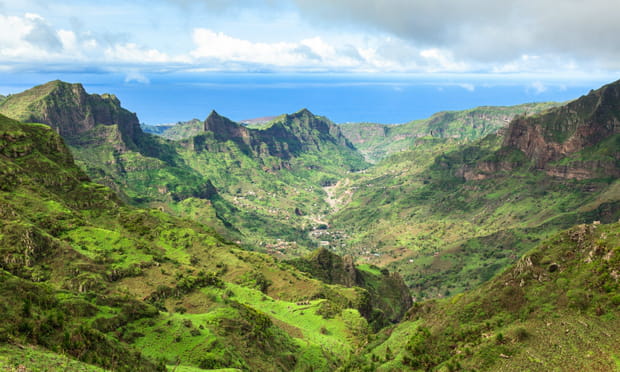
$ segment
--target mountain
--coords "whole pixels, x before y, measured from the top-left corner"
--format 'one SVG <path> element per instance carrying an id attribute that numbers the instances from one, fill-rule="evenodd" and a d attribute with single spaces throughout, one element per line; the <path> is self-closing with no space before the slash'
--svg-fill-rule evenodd
<path id="1" fill-rule="evenodd" d="M 353 123 L 339 125 L 346 138 L 350 140 L 370 162 L 375 163 L 390 155 L 410 149 L 422 140 L 431 138 L 448 140 L 461 143 L 475 140 L 496 132 L 501 128 L 505 128 L 512 119 L 518 116 L 534 114 L 559 105 L 558 103 L 533 103 L 514 106 L 487 106 L 461 111 L 448 111 L 436 113 L 427 119 L 417 120 L 398 125 L 392 125 L 368 123 Z"/>
<path id="2" fill-rule="evenodd" d="M 247 128 L 214 112 L 203 122 L 196 120 L 173 126 L 162 134 L 174 140 L 168 140 L 143 132 L 136 115 L 122 108 L 118 99 L 112 95 L 87 94 L 81 85 L 54 81 L 11 96 L 0 105 L 0 111 L 19 120 L 31 120 L 51 125 L 63 136 L 78 163 L 94 181 L 112 188 L 126 201 L 137 206 L 158 208 L 181 217 L 189 217 L 214 227 L 219 232 L 251 249 L 270 250 L 276 247 L 289 258 L 305 253 L 318 244 L 306 234 L 314 226 L 319 225 L 328 208 L 323 187 L 331 184 L 348 172 L 362 169 L 368 165 L 333 123 L 306 110 L 280 117 L 258 128 Z"/>
<path id="3" fill-rule="evenodd" d="M 613 371 L 619 369 L 620 351 L 620 298 L 619 294 L 620 242 L 620 223 L 604 225 L 596 223 L 578 226 L 552 236 L 527 253 L 508 269 L 479 288 L 445 300 L 416 303 L 409 312 L 407 321 L 384 331 L 366 349 L 362 357 L 349 364 L 344 370 L 400 371 L 407 370 L 469 370 L 492 371 L 555 370 Z"/>
<path id="4" fill-rule="evenodd" d="M 202 133 L 204 130 L 204 122 L 198 119 L 194 119 L 184 122 L 179 122 L 175 124 L 162 125 L 158 126 L 145 126 L 147 132 L 158 135 L 171 140 L 178 140 L 190 137 Z"/>
<path id="5" fill-rule="evenodd" d="M 123 141 L 122 146 L 128 149 L 137 149 L 134 141 L 138 140 L 141 133 L 136 115 L 120 107 L 120 102 L 116 96 L 109 94 L 100 95 L 87 93 L 81 84 L 70 84 L 57 80 L 36 87 L 24 92 L 10 96 L 2 102 L 0 113 L 20 121 L 42 123 L 52 126 L 70 145 L 79 140 L 80 135 L 94 129 L 96 125 L 117 126 Z"/>
<path id="6" fill-rule="evenodd" d="M 420 139 L 411 150 L 392 155 L 364 173 L 352 175 L 340 193 L 350 192 L 347 203 L 329 219 L 331 236 L 348 236 L 337 253 L 355 255 L 360 263 L 372 263 L 399 272 L 418 297 L 439 297 L 453 294 L 477 286 L 511 263 L 548 235 L 576 224 L 598 220 L 607 223 L 615 221 L 620 217 L 620 189 L 618 184 L 619 154 L 616 111 L 620 108 L 620 100 L 614 97 L 619 83 L 613 83 L 565 105 L 526 117 L 516 117 L 506 128 L 479 140 L 463 144 L 432 138 Z"/>
<path id="7" fill-rule="evenodd" d="M 366 288 L 326 284 L 266 255 L 242 250 L 224 240 L 210 228 L 185 219 L 178 219 L 155 209 L 145 210 L 126 205 L 108 188 L 90 181 L 85 173 L 76 166 L 70 152 L 59 135 L 47 125 L 21 123 L 0 115 L 0 213 L 3 223 L 0 232 L 0 288 L 3 323 L 0 327 L 0 350 L 7 351 L 0 360 L 0 366 L 9 368 L 19 364 L 34 370 L 62 363 L 64 370 L 94 369 L 93 365 L 110 370 L 129 371 L 163 371 L 167 366 L 191 369 L 234 368 L 245 370 L 332 370 L 365 342 L 370 333 L 369 322 L 377 319 Z"/>
<path id="8" fill-rule="evenodd" d="M 183 162 L 176 155 L 173 147 L 155 137 L 142 132 L 137 116 L 121 107 L 120 102 L 116 96 L 109 94 L 87 94 L 81 84 L 71 84 L 59 81 L 53 81 L 12 96 L 0 104 L 0 113 L 23 122 L 35 122 L 49 125 L 59 133 L 71 149 L 78 163 L 82 165 L 93 179 L 114 189 L 130 200 L 143 201 L 160 201 L 170 199 L 182 199 L 191 195 L 208 197 L 213 191 L 205 180 L 201 180 L 194 171 L 184 166 Z M 188 188 L 187 185 L 196 185 L 202 183 L 199 187 Z M 159 189 L 151 187 L 153 183 L 160 185 Z M 150 186 L 144 182 L 151 182 Z"/>
<path id="9" fill-rule="evenodd" d="M 230 120 L 213 111 L 204 122 L 200 128 L 196 121 L 181 124 L 186 131 L 186 138 L 193 137 L 197 134 L 204 133 L 210 133 L 217 142 L 233 141 L 247 154 L 251 154 L 257 157 L 264 156 L 272 156 L 287 160 L 309 152 L 336 151 L 333 155 L 342 157 L 349 162 L 348 166 L 354 170 L 365 166 L 364 162 L 356 151 L 354 146 L 347 140 L 341 132 L 339 127 L 324 117 L 315 116 L 305 108 L 296 113 L 283 115 L 263 125 L 251 127 L 245 126 Z M 165 132 L 167 136 L 173 128 Z"/>
<path id="10" fill-rule="evenodd" d="M 0 110 L 23 120 L 56 120 L 47 124 L 24 123 L 0 115 L 0 313 L 0 368 L 143 371 L 220 369 L 293 371 L 508 370 L 554 370 L 572 366 L 581 370 L 611 370 L 618 365 L 618 270 L 620 201 L 618 111 L 618 81 L 564 105 L 529 115 L 517 115 L 504 127 L 461 125 L 458 117 L 420 125 L 419 134 L 402 139 L 408 150 L 393 153 L 371 167 L 338 125 L 305 110 L 246 126 L 213 112 L 204 120 L 181 124 L 163 132 L 177 136 L 172 140 L 142 132 L 136 115 L 124 110 L 112 95 L 88 95 L 79 84 L 52 82 L 0 101 Z M 381 152 L 397 149 L 383 143 Z"/>
<path id="11" fill-rule="evenodd" d="M 236 208 L 220 215 L 235 225 L 243 234 L 241 240 L 245 246 L 275 252 L 288 258 L 301 256 L 319 243 L 309 237 L 308 232 L 322 223 L 323 216 L 330 211 L 323 188 L 332 184 L 345 175 L 368 166 L 362 157 L 340 132 L 337 126 L 325 118 L 314 115 L 307 110 L 302 110 L 296 113 L 283 115 L 260 127 L 246 127 L 214 112 L 210 114 L 202 124 L 194 122 L 181 125 L 177 133 L 185 133 L 186 137 L 177 139 L 178 153 L 187 164 L 207 179 L 211 180 L 223 198 Z M 190 205 L 188 213 L 197 214 Z"/>
<path id="12" fill-rule="evenodd" d="M 141 129 L 136 115 L 121 107 L 120 102 L 114 95 L 106 94 L 100 95 L 87 93 L 81 84 L 71 84 L 59 81 L 53 81 L 11 96 L 0 104 L 0 112 L 21 121 L 32 121 L 47 124 L 56 130 L 68 145 L 78 165 L 83 168 L 91 179 L 113 189 L 124 200 L 135 205 L 154 207 L 171 210 L 170 206 L 189 199 L 192 204 L 201 204 L 202 222 L 217 228 L 220 233 L 234 233 L 220 215 L 233 208 L 220 197 L 212 183 L 185 164 L 178 154 L 174 145 L 156 136 L 144 133 Z"/>
<path id="13" fill-rule="evenodd" d="M 620 99 L 620 82 L 615 82 L 590 93 L 560 108 L 531 117 L 521 118 L 512 122 L 508 129 L 502 147 L 519 149 L 536 168 L 545 170 L 547 174 L 559 177 L 586 179 L 605 176 L 612 177 L 620 177 L 618 148 L 620 128 L 620 111 L 618 103 Z M 598 145 L 596 151 L 583 152 L 584 150 Z"/>

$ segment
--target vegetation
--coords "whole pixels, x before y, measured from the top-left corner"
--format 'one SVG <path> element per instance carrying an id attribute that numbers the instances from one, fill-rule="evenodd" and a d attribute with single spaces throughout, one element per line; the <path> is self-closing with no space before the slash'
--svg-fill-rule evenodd
<path id="1" fill-rule="evenodd" d="M 370 262 L 401 274 L 418 299 L 449 296 L 477 286 L 493 276 L 549 235 L 576 224 L 598 220 L 606 223 L 618 220 L 618 160 L 617 134 L 609 134 L 608 129 L 612 124 L 591 124 L 608 111 L 611 104 L 602 100 L 593 100 L 606 103 L 586 110 L 584 102 L 594 101 L 589 97 L 584 97 L 569 104 L 589 113 L 582 121 L 600 141 L 593 146 L 586 142 L 570 151 L 565 143 L 544 145 L 531 152 L 547 159 L 543 149 L 566 146 L 567 156 L 551 158 L 545 163 L 530 156 L 528 150 L 520 147 L 521 131 L 514 129 L 540 125 L 542 118 L 553 118 L 556 127 L 561 117 L 558 113 L 566 111 L 564 106 L 525 118 L 516 119 L 503 133 L 493 134 L 467 144 L 462 144 L 457 140 L 436 138 L 420 139 L 412 149 L 390 156 L 367 171 L 352 176 L 348 187 L 355 190 L 349 203 L 331 217 L 331 228 L 349 237 L 337 252 L 357 256 L 359 262 Z M 593 97 L 614 95 L 616 83 L 592 93 Z"/>
<path id="2" fill-rule="evenodd" d="M 525 254 L 516 264 L 479 288 L 449 299 L 415 304 L 410 311 L 408 320 L 380 334 L 375 342 L 370 343 L 363 358 L 355 362 L 355 370 L 399 371 L 404 370 L 504 370 L 511 371 L 564 369 L 613 371 L 618 369 L 617 361 L 620 339 L 615 331 L 620 325 L 620 308 L 617 302 L 619 283 L 617 273 L 620 266 L 620 223 L 607 225 L 597 224 L 581 225 L 553 236 Z"/>
<path id="3" fill-rule="evenodd" d="M 343 135 L 354 144 L 369 162 L 376 163 L 391 155 L 414 148 L 422 141 L 429 139 L 448 139 L 462 143 L 473 141 L 506 127 L 513 118 L 520 115 L 531 115 L 559 105 L 559 103 L 547 102 L 549 103 L 532 103 L 506 107 L 488 106 L 461 111 L 449 111 L 437 113 L 427 119 L 416 120 L 400 125 L 392 125 L 368 123 L 354 123 L 340 125 Z"/>
<path id="4" fill-rule="evenodd" d="M 0 115 L 0 152 L 1 172 L 0 212 L 3 222 L 0 232 L 0 287 L 4 325 L 0 327 L 0 342 L 6 350 L 25 350 L 13 353 L 1 363 L 35 368 L 28 359 L 34 353 L 55 364 L 63 362 L 75 369 L 90 368 L 62 357 L 66 355 L 87 364 L 115 370 L 164 370 L 166 365 L 199 368 L 277 369 L 284 370 L 331 369 L 341 363 L 341 357 L 352 353 L 365 343 L 369 330 L 367 321 L 354 306 L 364 302 L 363 290 L 322 283 L 266 255 L 242 250 L 226 242 L 211 229 L 188 220 L 181 220 L 157 210 L 145 210 L 127 206 L 107 188 L 91 182 L 73 162 L 71 155 L 56 132 L 41 124 L 22 124 Z M 342 298 L 348 299 L 329 320 L 319 314 L 323 303 Z"/>
<path id="5" fill-rule="evenodd" d="M 341 127 L 306 110 L 246 126 L 231 121 L 214 112 L 203 122 L 195 120 L 159 132 L 168 139 L 144 133 L 135 115 L 123 109 L 113 95 L 88 95 L 80 85 L 55 81 L 0 100 L 0 110 L 31 125 L 0 115 L 0 311 L 5 321 L 0 326 L 0 368 L 39 370 L 197 371 L 202 370 L 361 371 L 441 370 L 555 370 L 569 365 L 581 370 L 618 370 L 619 328 L 619 156 L 620 83 L 610 84 L 564 106 L 532 104 L 509 108 L 485 108 L 438 114 L 429 119 L 392 127 L 373 126 Z M 352 143 L 357 143 L 374 166 L 370 167 Z"/>

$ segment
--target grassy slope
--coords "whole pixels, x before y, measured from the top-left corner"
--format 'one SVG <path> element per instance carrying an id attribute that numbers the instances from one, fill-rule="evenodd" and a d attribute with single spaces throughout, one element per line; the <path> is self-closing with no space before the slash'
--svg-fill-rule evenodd
<path id="1" fill-rule="evenodd" d="M 529 252 L 514 265 L 481 287 L 446 300 L 419 303 L 410 311 L 410 320 L 386 331 L 370 344 L 363 360 L 352 363 L 353 370 L 361 370 L 364 364 L 369 370 L 386 371 L 417 370 L 496 370 L 513 371 L 536 370 L 570 370 L 607 371 L 620 370 L 620 337 L 617 331 L 620 327 L 619 267 L 620 263 L 620 223 L 606 225 L 581 225 L 551 237 Z"/>
<path id="2" fill-rule="evenodd" d="M 305 253 L 316 244 L 307 236 L 307 232 L 319 224 L 329 209 L 322 186 L 334 182 L 351 170 L 366 166 L 361 156 L 352 149 L 337 142 L 338 138 L 311 127 L 311 122 L 327 120 L 305 112 L 290 115 L 283 115 L 260 129 L 249 129 L 249 136 L 262 144 L 256 148 L 251 148 L 237 141 L 217 139 L 217 134 L 206 132 L 182 141 L 179 153 L 186 163 L 204 177 L 211 180 L 225 200 L 236 207 L 220 214 L 223 218 L 233 223 L 243 234 L 241 240 L 246 247 L 257 247 L 287 257 L 294 257 Z M 293 155 L 288 159 L 270 154 L 270 147 L 285 148 Z M 195 215 L 190 204 L 185 212 Z"/>
<path id="3" fill-rule="evenodd" d="M 343 133 L 370 162 L 375 163 L 392 154 L 408 150 L 416 146 L 417 141 L 426 137 L 460 140 L 464 142 L 468 142 L 496 132 L 500 128 L 506 127 L 509 121 L 515 116 L 535 113 L 559 105 L 556 103 L 532 103 L 505 107 L 500 106 L 482 107 L 461 111 L 440 112 L 427 119 L 417 120 L 400 125 L 390 125 L 366 123 L 344 124 L 339 126 Z"/>
<path id="4" fill-rule="evenodd" d="M 472 145 L 459 147 L 449 140 L 434 139 L 419 143 L 417 148 L 388 158 L 364 174 L 356 175 L 357 180 L 352 187 L 356 190 L 351 202 L 333 216 L 332 229 L 345 231 L 350 237 L 341 253 L 351 252 L 361 257 L 360 262 L 368 261 L 398 270 L 417 295 L 436 297 L 474 287 L 514 260 L 548 234 L 576 223 L 602 219 L 610 222 L 618 217 L 618 181 L 612 178 L 599 178 L 583 180 L 569 180 L 549 177 L 543 172 L 524 168 L 513 170 L 499 170 L 488 173 L 484 179 L 464 181 L 458 170 L 497 156 L 502 137 L 492 135 Z M 616 135 L 594 148 L 589 148 L 563 160 L 617 153 L 613 148 L 617 140 Z M 501 161 L 522 161 L 518 154 L 501 155 Z"/>
<path id="5" fill-rule="evenodd" d="M 323 118 L 316 117 L 305 110 L 293 115 L 283 115 L 259 130 L 251 130 L 258 144 L 251 151 L 237 141 L 219 138 L 204 132 L 202 123 L 197 120 L 175 126 L 165 132 L 172 138 L 195 142 L 191 145 L 173 142 L 141 132 L 138 127 L 133 129 L 130 141 L 125 134 L 127 123 L 96 123 L 92 129 L 85 131 L 72 121 L 73 117 L 88 117 L 93 108 L 89 106 L 89 99 L 96 96 L 86 94 L 79 84 L 72 85 L 60 82 L 50 82 L 13 96 L 0 106 L 0 111 L 22 120 L 31 117 L 46 117 L 47 112 L 63 112 L 67 127 L 80 133 L 66 139 L 77 162 L 95 182 L 108 186 L 118 193 L 124 201 L 140 207 L 157 208 L 184 218 L 195 218 L 201 223 L 211 226 L 231 240 L 242 242 L 246 248 L 275 252 L 290 257 L 305 253 L 317 244 L 306 233 L 320 223 L 328 210 L 322 185 L 334 182 L 349 170 L 367 166 L 361 156 L 354 150 L 348 147 L 335 126 Z M 111 111 L 136 122 L 135 115 L 123 109 L 117 99 L 92 99 L 113 106 Z M 294 155 L 289 159 L 283 159 L 270 153 L 273 148 L 284 149 Z M 318 123 L 330 128 L 328 132 L 323 131 Z M 74 96 L 81 91 L 84 97 Z"/>
<path id="6" fill-rule="evenodd" d="M 158 137 L 142 133 L 138 128 L 130 129 L 133 120 L 137 121 L 134 114 L 122 108 L 119 101 L 111 95 L 88 95 L 79 84 L 70 84 L 59 81 L 56 81 L 37 86 L 15 95 L 0 104 L 0 113 L 20 121 L 38 119 L 44 122 L 50 117 L 65 121 L 54 125 L 67 127 L 60 133 L 72 133 L 77 130 L 79 134 L 67 134 L 64 139 L 69 146 L 77 163 L 89 176 L 92 180 L 111 188 L 126 201 L 142 207 L 156 207 L 166 209 L 178 201 L 188 198 L 196 198 L 203 201 L 201 210 L 205 215 L 200 222 L 210 224 L 221 232 L 230 231 L 217 216 L 219 208 L 225 210 L 232 207 L 221 201 L 218 205 L 209 202 L 217 197 L 209 182 L 192 169 L 186 166 L 172 145 Z M 79 123 L 73 121 L 92 117 L 100 106 L 108 106 L 106 110 L 116 116 L 123 123 L 95 123 L 92 129 L 81 128 Z M 114 120 L 104 115 L 105 120 Z"/>
<path id="7" fill-rule="evenodd" d="M 14 345 L 41 345 L 53 352 L 67 355 L 100 366 L 122 370 L 155 370 L 166 364 L 190 367 L 235 367 L 245 369 L 305 370 L 312 365 L 321 370 L 333 369 L 340 361 L 339 353 L 350 353 L 364 343 L 368 331 L 365 319 L 354 309 L 359 296 L 356 290 L 323 284 L 277 262 L 271 257 L 241 250 L 222 241 L 212 230 L 193 222 L 176 219 L 156 210 L 140 210 L 125 206 L 105 187 L 89 182 L 84 174 L 74 165 L 70 154 L 54 131 L 43 125 L 18 123 L 0 116 L 0 152 L 1 172 L 0 213 L 4 222 L 0 235 L 2 311 L 6 322 L 0 329 L 0 340 L 8 349 Z M 341 303 L 346 298 L 342 311 L 331 321 L 316 315 L 321 303 L 336 301 Z M 26 353 L 12 353 L 7 363 L 34 366 Z M 174 352 L 159 358 L 157 344 L 164 348 L 174 344 Z M 277 312 L 299 310 L 295 317 Z M 298 306 L 296 301 L 311 301 L 308 305 Z M 321 345 L 332 345 L 333 350 Z"/>

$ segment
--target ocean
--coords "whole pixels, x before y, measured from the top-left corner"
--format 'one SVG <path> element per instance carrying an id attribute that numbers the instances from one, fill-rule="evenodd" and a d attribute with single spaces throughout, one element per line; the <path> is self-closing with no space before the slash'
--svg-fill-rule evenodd
<path id="1" fill-rule="evenodd" d="M 33 86 L 57 79 L 82 83 L 89 93 L 114 93 L 121 101 L 123 106 L 137 114 L 141 122 L 148 124 L 172 123 L 196 118 L 203 119 L 213 110 L 235 121 L 295 112 L 305 107 L 315 114 L 326 116 L 336 123 L 356 122 L 399 123 L 428 117 L 434 113 L 447 110 L 460 110 L 486 105 L 512 105 L 531 102 L 554 101 L 560 102 L 574 99 L 614 79 L 607 77 L 581 77 L 576 79 L 497 75 L 344 74 L 311 73 L 299 74 L 273 73 L 181 73 L 144 75 L 94 72 L 41 73 L 0 74 L 0 94 L 17 93 Z"/>

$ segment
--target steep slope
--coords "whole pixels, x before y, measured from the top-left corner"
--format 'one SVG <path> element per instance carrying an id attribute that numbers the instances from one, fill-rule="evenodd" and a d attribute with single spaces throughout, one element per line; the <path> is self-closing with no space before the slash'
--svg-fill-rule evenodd
<path id="1" fill-rule="evenodd" d="M 0 112 L 21 120 L 30 120 L 48 124 L 61 134 L 69 146 L 77 162 L 94 181 L 112 188 L 126 201 L 138 206 L 155 207 L 182 217 L 188 217 L 212 226 L 232 240 L 241 242 L 248 248 L 265 250 L 286 247 L 285 255 L 290 257 L 306 252 L 317 244 L 308 236 L 307 231 L 320 224 L 328 209 L 322 187 L 334 183 L 345 174 L 367 166 L 362 157 L 344 137 L 336 125 L 305 110 L 289 115 L 283 115 L 259 128 L 247 128 L 213 112 L 204 122 L 193 121 L 175 126 L 166 131 L 179 141 L 170 141 L 142 132 L 136 115 L 122 108 L 118 99 L 111 95 L 88 95 L 81 85 L 54 81 L 11 96 L 0 105 Z"/>
<path id="2" fill-rule="evenodd" d="M 400 125 L 391 125 L 367 123 L 356 123 L 340 125 L 342 132 L 364 155 L 368 161 L 375 163 L 392 154 L 408 150 L 415 146 L 418 141 L 426 138 L 449 139 L 454 141 L 469 142 L 483 137 L 507 126 L 510 121 L 517 116 L 534 114 L 559 105 L 558 103 L 532 103 L 513 106 L 495 106 L 482 107 L 461 111 L 448 111 L 435 114 L 428 119 L 416 120 Z"/>
<path id="3" fill-rule="evenodd" d="M 124 205 L 108 188 L 92 182 L 74 163 L 62 139 L 47 125 L 25 124 L 0 116 L 0 215 L 3 222 L 0 232 L 0 287 L 3 324 L 0 328 L 0 347 L 4 350 L 26 348 L 46 359 L 55 360 L 60 352 L 87 363 L 114 370 L 164 370 L 166 365 L 207 369 L 231 367 L 247 370 L 332 370 L 364 343 L 369 333 L 368 322 L 360 313 L 374 313 L 366 290 L 321 283 L 265 255 L 241 250 L 225 242 L 209 228 L 187 220 L 179 220 L 156 210 L 142 210 Z M 15 351 L 10 354 L 13 361 L 31 368 L 28 354 Z"/>
<path id="4" fill-rule="evenodd" d="M 390 274 L 386 269 L 381 270 L 375 266 L 363 265 L 356 267 L 351 256 L 340 257 L 324 248 L 319 248 L 309 256 L 287 262 L 304 272 L 308 273 L 313 277 L 330 284 L 339 284 L 349 287 L 358 286 L 369 290 L 370 302 L 375 311 L 366 317 L 372 320 L 371 325 L 377 330 L 385 326 L 390 322 L 395 323 L 399 321 L 407 310 L 411 307 L 412 303 L 408 288 L 397 273 Z"/>
<path id="5" fill-rule="evenodd" d="M 607 225 L 595 224 L 580 225 L 552 237 L 524 256 L 508 269 L 480 288 L 446 300 L 417 303 L 409 313 L 409 320 L 387 331 L 370 345 L 365 356 L 352 363 L 344 370 L 400 371 L 405 370 L 479 370 L 486 371 L 563 370 L 612 371 L 620 369 L 620 271 L 620 223 Z"/>
<path id="6" fill-rule="evenodd" d="M 155 136 L 143 133 L 136 115 L 121 107 L 120 102 L 114 95 L 107 94 L 101 95 L 87 93 L 81 84 L 71 84 L 59 81 L 53 81 L 11 96 L 0 104 L 0 113 L 21 121 L 37 122 L 49 125 L 60 134 L 68 145 L 76 161 L 94 181 L 112 188 L 125 200 L 137 205 L 166 208 L 170 205 L 188 198 L 202 200 L 203 220 L 223 232 L 227 230 L 218 218 L 219 210 L 227 210 L 233 208 L 220 199 L 213 185 L 185 164 L 177 154 L 175 146 Z"/>
<path id="7" fill-rule="evenodd" d="M 549 174 L 560 177 L 585 179 L 604 176 L 619 177 L 617 145 L 620 131 L 620 81 L 605 86 L 558 109 L 528 118 L 520 118 L 512 122 L 508 129 L 503 145 L 504 148 L 515 148 L 521 151 L 536 168 L 543 169 Z M 599 154 L 584 153 L 583 150 L 600 144 L 605 145 L 607 152 Z M 561 159 L 569 159 L 562 162 Z"/>
<path id="8" fill-rule="evenodd" d="M 307 252 L 317 244 L 309 238 L 308 231 L 322 223 L 323 216 L 330 211 L 325 199 L 326 195 L 322 187 L 329 185 L 350 172 L 367 166 L 362 157 L 342 135 L 337 126 L 326 119 L 312 114 L 305 109 L 296 113 L 282 116 L 259 128 L 248 128 L 232 121 L 213 111 L 205 121 L 201 133 L 179 141 L 180 148 L 179 153 L 187 164 L 213 183 L 223 198 L 238 208 L 222 216 L 240 229 L 244 236 L 240 239 L 249 247 L 257 247 L 285 257 L 294 257 Z"/>
<path id="9" fill-rule="evenodd" d="M 620 149 L 615 116 L 608 114 L 620 108 L 620 100 L 613 98 L 617 82 L 561 107 L 552 109 L 538 115 L 513 120 L 507 129 L 465 146 L 441 139 L 420 139 L 413 150 L 393 155 L 364 174 L 355 175 L 357 180 L 349 186 L 355 191 L 349 203 L 331 219 L 332 234 L 349 236 L 340 252 L 354 254 L 360 262 L 370 262 L 399 272 L 419 297 L 440 297 L 474 287 L 489 278 L 549 234 L 575 224 L 597 220 L 611 222 L 620 217 L 620 188 L 618 178 Z M 545 143 L 540 151 L 532 143 L 533 135 L 518 133 L 536 133 L 541 130 L 517 128 L 542 128 L 546 125 L 565 129 L 563 141 Z M 544 148 L 580 142 L 571 151 L 551 158 Z M 574 111 L 577 106 L 583 121 L 576 125 L 574 116 L 563 114 Z M 589 140 L 574 140 L 581 133 L 588 133 Z M 542 165 L 539 154 L 548 160 Z"/>

